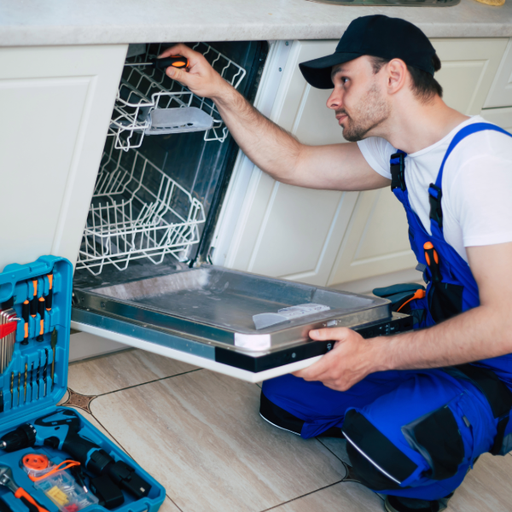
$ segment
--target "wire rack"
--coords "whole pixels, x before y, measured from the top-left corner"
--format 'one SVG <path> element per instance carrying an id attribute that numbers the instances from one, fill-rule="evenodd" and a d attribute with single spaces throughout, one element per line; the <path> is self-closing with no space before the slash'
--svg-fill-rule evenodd
<path id="1" fill-rule="evenodd" d="M 116 150 L 115 144 L 107 144 L 97 181 L 83 236 L 76 269 L 87 268 L 93 275 L 100 275 L 105 264 L 112 264 L 119 270 L 125 270 L 132 259 L 147 258 L 155 264 L 161 263 L 167 254 L 171 254 L 180 261 L 186 261 L 188 254 L 188 249 L 199 241 L 199 225 L 204 222 L 205 216 L 202 204 L 180 185 L 170 178 L 135 149 L 127 152 Z"/>
<path id="2" fill-rule="evenodd" d="M 115 138 L 115 147 L 126 151 L 132 148 L 137 148 L 141 146 L 144 136 L 150 127 L 149 114 L 154 108 L 180 108 L 194 106 L 205 112 L 213 118 L 213 126 L 205 131 L 204 140 L 222 142 L 226 139 L 228 132 L 215 105 L 211 100 L 194 95 L 185 87 L 170 78 L 162 71 L 150 66 L 141 66 L 127 65 L 124 69 L 116 100 L 108 135 Z M 206 43 L 198 43 L 192 48 L 203 54 L 215 70 L 227 81 L 237 89 L 246 74 L 244 69 Z M 133 59 L 128 63 L 146 62 L 158 56 L 163 50 L 162 45 L 148 47 L 146 53 Z"/>

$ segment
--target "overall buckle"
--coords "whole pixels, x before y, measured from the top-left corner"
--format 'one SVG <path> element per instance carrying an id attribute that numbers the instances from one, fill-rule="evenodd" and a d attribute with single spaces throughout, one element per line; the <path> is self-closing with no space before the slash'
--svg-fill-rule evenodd
<path id="1" fill-rule="evenodd" d="M 406 190 L 405 178 L 404 173 L 405 169 L 404 160 L 406 154 L 400 151 L 391 155 L 390 166 L 390 170 L 392 178 L 391 185 L 391 191 L 399 187 L 402 191 Z"/>
<path id="2" fill-rule="evenodd" d="M 443 217 L 442 210 L 441 206 L 442 192 L 441 188 L 436 186 L 435 184 L 431 183 L 429 187 L 430 218 L 438 223 L 439 227 L 442 228 L 443 224 Z"/>

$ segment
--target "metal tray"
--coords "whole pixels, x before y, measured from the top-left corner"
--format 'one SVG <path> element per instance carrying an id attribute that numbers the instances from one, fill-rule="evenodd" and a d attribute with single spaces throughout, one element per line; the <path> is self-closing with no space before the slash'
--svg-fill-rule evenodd
<path id="1" fill-rule="evenodd" d="M 352 327 L 391 318 L 388 300 L 376 297 L 360 295 L 209 266 L 205 266 L 160 277 L 86 290 L 75 289 L 76 305 L 82 309 L 135 324 L 163 329 L 190 339 L 239 350 L 256 352 L 278 350 L 286 346 L 309 340 L 308 333 L 310 329 L 325 326 L 343 326 Z M 307 303 L 329 306 L 329 310 L 293 319 L 260 329 L 256 327 L 252 316 L 263 313 L 275 313 L 280 309 Z"/>

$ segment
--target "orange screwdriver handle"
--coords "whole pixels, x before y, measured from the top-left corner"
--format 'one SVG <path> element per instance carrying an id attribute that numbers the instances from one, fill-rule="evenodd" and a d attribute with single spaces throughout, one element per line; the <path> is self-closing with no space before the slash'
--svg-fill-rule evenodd
<path id="1" fill-rule="evenodd" d="M 19 487 L 14 494 L 14 496 L 22 501 L 27 507 L 31 512 L 49 512 L 49 511 L 37 503 L 23 488 Z"/>
<path id="2" fill-rule="evenodd" d="M 178 68 L 187 68 L 189 65 L 188 59 L 182 56 L 172 56 L 163 58 L 159 59 L 156 59 L 152 61 L 154 65 L 157 69 L 165 69 L 170 66 Z"/>
<path id="3" fill-rule="evenodd" d="M 424 244 L 425 256 L 427 264 L 430 270 L 432 277 L 433 282 L 440 282 L 442 278 L 439 266 L 439 258 L 438 254 L 433 245 L 430 241 L 429 241 Z"/>

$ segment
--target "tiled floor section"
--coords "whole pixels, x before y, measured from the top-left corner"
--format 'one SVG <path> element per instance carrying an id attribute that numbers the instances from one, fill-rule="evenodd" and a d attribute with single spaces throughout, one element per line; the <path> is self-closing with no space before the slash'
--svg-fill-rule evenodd
<path id="1" fill-rule="evenodd" d="M 272 427 L 258 416 L 259 390 L 256 386 L 141 351 L 129 350 L 93 360 L 70 365 L 68 387 L 76 393 L 94 396 L 90 404 L 92 415 L 80 410 L 82 415 L 114 440 L 166 488 L 167 498 L 160 510 L 164 512 L 261 512 L 271 510 L 277 512 L 375 512 L 384 510 L 382 498 L 357 483 L 341 482 L 346 473 L 342 460 L 347 461 L 344 440 L 330 438 L 303 440 L 299 437 Z M 512 456 L 496 457 L 485 455 L 479 461 L 450 502 L 449 512 L 509 512 L 512 508 Z"/>

